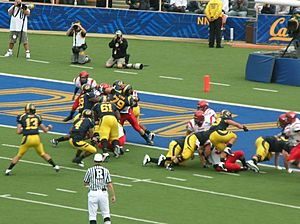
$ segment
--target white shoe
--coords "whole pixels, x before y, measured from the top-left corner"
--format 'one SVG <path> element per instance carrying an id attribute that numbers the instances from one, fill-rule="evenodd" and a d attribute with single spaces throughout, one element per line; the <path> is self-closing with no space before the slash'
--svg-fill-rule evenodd
<path id="1" fill-rule="evenodd" d="M 231 148 L 227 147 L 224 149 L 224 153 L 225 153 L 230 156 L 234 156 L 235 155 L 231 152 Z"/>
<path id="2" fill-rule="evenodd" d="M 7 176 L 9 176 L 12 170 L 10 169 L 6 169 L 5 174 Z"/>
<path id="3" fill-rule="evenodd" d="M 83 161 L 79 161 L 81 162 L 77 164 L 79 166 L 83 168 L 85 167 L 83 166 L 85 166 Z"/>
<path id="4" fill-rule="evenodd" d="M 59 172 L 60 168 L 58 165 L 56 165 L 52 168 L 57 172 Z"/>
<path id="5" fill-rule="evenodd" d="M 249 160 L 247 161 L 246 162 L 246 163 L 250 170 L 254 171 L 255 172 L 259 172 L 259 169 L 257 165 L 252 161 L 254 160 Z"/>
<path id="6" fill-rule="evenodd" d="M 219 162 L 221 163 L 217 164 L 220 169 L 225 172 L 227 172 L 228 171 L 226 167 L 225 166 L 224 162 Z"/>
<path id="7" fill-rule="evenodd" d="M 3 56 L 5 57 L 9 57 L 13 55 L 13 52 L 11 51 L 7 51 L 5 55 Z"/>
<path id="8" fill-rule="evenodd" d="M 25 55 L 26 59 L 30 59 L 30 53 L 28 51 Z"/>
<path id="9" fill-rule="evenodd" d="M 169 163 L 166 167 L 166 169 L 170 171 L 174 171 L 174 169 L 172 165 L 170 164 Z"/>
<path id="10" fill-rule="evenodd" d="M 53 147 L 57 147 L 59 142 L 55 139 L 50 140 L 51 144 L 52 142 Z"/>
<path id="11" fill-rule="evenodd" d="M 144 157 L 142 164 L 143 166 L 147 166 L 145 165 L 148 164 L 150 161 L 151 160 L 149 155 L 147 153 Z"/>
<path id="12" fill-rule="evenodd" d="M 103 162 L 108 162 L 106 160 L 110 157 L 109 153 L 108 154 L 107 152 L 102 154 L 103 156 Z"/>
<path id="13" fill-rule="evenodd" d="M 149 137 L 149 138 L 152 142 L 153 140 L 156 135 L 154 132 L 150 132 Z"/>
<path id="14" fill-rule="evenodd" d="M 113 153 L 114 153 L 114 155 L 117 159 L 119 157 L 121 153 L 120 148 L 118 145 L 116 145 Z"/>
<path id="15" fill-rule="evenodd" d="M 157 165 L 160 166 L 161 166 L 162 162 L 166 160 L 166 157 L 162 154 L 161 154 L 158 159 L 158 161 Z"/>

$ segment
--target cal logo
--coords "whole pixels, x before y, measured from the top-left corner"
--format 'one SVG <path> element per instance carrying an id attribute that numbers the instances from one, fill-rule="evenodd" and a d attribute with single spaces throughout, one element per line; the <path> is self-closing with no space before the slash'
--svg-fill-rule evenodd
<path id="1" fill-rule="evenodd" d="M 279 18 L 271 25 L 270 30 L 270 34 L 271 38 L 269 38 L 270 42 L 272 40 L 286 41 L 290 41 L 293 39 L 289 37 L 288 36 L 288 31 L 286 27 L 281 27 L 280 23 L 281 24 L 285 24 L 286 23 L 286 19 L 282 17 L 283 18 Z M 277 27 L 277 31 L 276 29 Z"/>

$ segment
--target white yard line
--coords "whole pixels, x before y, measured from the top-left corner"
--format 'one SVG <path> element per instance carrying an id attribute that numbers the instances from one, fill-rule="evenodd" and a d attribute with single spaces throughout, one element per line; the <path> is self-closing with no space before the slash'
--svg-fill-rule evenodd
<path id="1" fill-rule="evenodd" d="M 222 172 L 218 172 L 218 173 L 228 175 L 235 176 L 239 176 L 241 175 L 236 173 Z"/>
<path id="2" fill-rule="evenodd" d="M 4 144 L 0 144 L 3 146 L 14 148 L 18 148 L 20 147 L 16 145 Z"/>
<path id="3" fill-rule="evenodd" d="M 26 192 L 27 194 L 39 196 L 47 197 L 49 195 L 40 193 L 34 192 Z"/>
<path id="4" fill-rule="evenodd" d="M 119 73 L 128 74 L 132 74 L 136 75 L 139 73 L 135 72 L 130 72 L 126 71 L 114 70 L 114 72 Z"/>
<path id="5" fill-rule="evenodd" d="M 287 204 L 268 201 L 252 198 L 241 196 L 230 194 L 219 192 L 212 191 L 201 189 L 191 187 L 187 187 L 179 185 L 165 183 L 154 181 L 150 179 L 141 179 L 130 177 L 118 175 L 111 175 L 112 177 L 124 179 L 131 180 L 134 182 L 141 182 L 158 185 L 169 187 L 172 187 L 178 189 L 187 190 L 191 191 L 204 193 L 221 196 L 226 197 L 239 199 L 243 200 L 256 202 L 259 203 L 273 205 L 282 207 L 286 207 L 296 209 L 300 209 L 300 206 L 291 205 Z M 38 165 L 47 166 L 49 167 L 50 165 L 44 163 L 40 163 L 31 161 L 20 160 L 21 162 Z M 67 167 L 62 166 L 60 167 L 69 170 L 82 172 L 86 172 L 86 170 Z M 11 158 L 5 157 L 0 156 L 0 159 L 11 160 Z"/>
<path id="6" fill-rule="evenodd" d="M 77 191 L 69 190 L 68 189 L 56 188 L 57 191 L 65 192 L 70 193 L 77 193 Z"/>
<path id="7" fill-rule="evenodd" d="M 188 180 L 180 178 L 170 177 L 165 177 L 168 179 L 180 181 L 182 181 L 183 182 Z"/>
<path id="8" fill-rule="evenodd" d="M 158 76 L 161 78 L 166 79 L 179 80 L 183 80 L 183 78 L 176 77 L 162 76 Z"/>
<path id="9" fill-rule="evenodd" d="M 220 83 L 214 82 L 210 82 L 211 85 L 226 86 L 229 87 L 230 85 L 231 84 Z"/>
<path id="10" fill-rule="evenodd" d="M 87 69 L 95 69 L 92 67 L 87 66 L 75 65 L 72 64 L 69 66 L 74 67 L 75 67 Z"/>
<path id="11" fill-rule="evenodd" d="M 276 90 L 269 89 L 259 88 L 253 88 L 253 90 L 261 91 L 270 92 L 275 92 L 276 93 L 280 91 Z"/>
<path id="12" fill-rule="evenodd" d="M 213 103 L 217 103 L 223 105 L 228 105 L 244 107 L 259 109 L 269 110 L 274 111 L 283 112 L 287 112 L 287 109 L 282 109 L 266 107 L 249 105 L 245 104 L 238 103 L 234 103 L 223 101 L 209 100 L 209 102 Z M 63 83 L 67 84 L 74 85 L 74 83 L 70 81 L 66 81 L 50 79 L 35 77 L 21 75 L 5 73 L 1 72 L 0 75 L 4 76 L 15 77 L 23 78 L 33 80 L 39 80 L 58 83 Z M 180 99 L 184 99 L 191 100 L 199 101 L 199 98 L 190 97 L 173 95 L 167 94 L 157 93 L 144 91 L 136 90 L 139 92 L 143 94 L 149 94 L 155 96 L 164 96 L 172 98 Z M 300 111 L 293 111 L 296 113 L 300 113 Z M 204 100 L 204 99 L 205 98 L 201 99 Z"/>
<path id="13" fill-rule="evenodd" d="M 117 182 L 113 182 L 114 185 L 123 186 L 128 187 L 132 187 L 132 185 L 128 184 L 119 183 Z"/>
<path id="14" fill-rule="evenodd" d="M 48 64 L 51 63 L 47 61 L 35 60 L 31 59 L 27 59 L 27 61 L 39 63 Z"/>
<path id="15" fill-rule="evenodd" d="M 53 207 L 66 209 L 78 211 L 87 212 L 87 209 L 78 208 L 74 207 L 57 204 L 44 202 L 32 200 L 24 199 L 22 198 L 12 197 L 8 194 L 4 195 L 0 195 L 0 198 L 5 199 L 7 199 L 17 201 L 27 202 L 27 203 L 43 205 Z M 166 223 L 153 221 L 139 218 L 137 218 L 126 216 L 114 214 L 111 214 L 111 216 L 125 219 L 142 222 L 144 223 L 161 224 L 168 224 Z M 98 214 L 101 214 L 99 211 Z"/>
<path id="16" fill-rule="evenodd" d="M 193 174 L 193 176 L 205 178 L 210 179 L 214 178 L 211 176 L 209 176 L 197 174 Z"/>

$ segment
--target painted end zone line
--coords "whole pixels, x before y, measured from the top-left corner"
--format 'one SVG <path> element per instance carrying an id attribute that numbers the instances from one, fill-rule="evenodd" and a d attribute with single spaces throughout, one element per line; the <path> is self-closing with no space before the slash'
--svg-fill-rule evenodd
<path id="1" fill-rule="evenodd" d="M 139 73 L 135 72 L 130 72 L 124 71 L 114 70 L 114 72 L 119 73 L 129 74 L 133 74 L 137 75 Z"/>
<path id="2" fill-rule="evenodd" d="M 27 61 L 39 63 L 49 64 L 51 62 L 46 61 L 36 60 L 31 59 L 27 59 Z"/>
<path id="3" fill-rule="evenodd" d="M 263 91 L 268 92 L 280 92 L 277 90 L 268 89 L 258 88 L 253 88 L 253 90 Z"/>
<path id="4" fill-rule="evenodd" d="M 0 198 L 12 200 L 25 202 L 29 203 L 36 204 L 44 205 L 54 207 L 61 208 L 78 211 L 87 212 L 87 211 L 88 210 L 79 208 L 67 206 L 56 204 L 43 202 L 31 200 L 14 197 L 12 197 L 8 194 L 4 194 L 6 195 L 0 195 Z M 168 224 L 166 223 L 159 222 L 148 220 L 142 219 L 125 216 L 113 214 L 111 214 L 111 216 L 125 219 L 137 221 L 146 223 L 161 224 Z M 101 214 L 99 211 L 98 214 Z"/>
<path id="5" fill-rule="evenodd" d="M 179 80 L 183 80 L 183 78 L 174 77 L 164 76 L 158 76 L 161 78 L 166 79 Z"/>
<path id="6" fill-rule="evenodd" d="M 230 85 L 231 84 L 220 83 L 214 82 L 210 82 L 210 84 L 215 85 L 221 86 L 225 86 L 229 87 Z"/>

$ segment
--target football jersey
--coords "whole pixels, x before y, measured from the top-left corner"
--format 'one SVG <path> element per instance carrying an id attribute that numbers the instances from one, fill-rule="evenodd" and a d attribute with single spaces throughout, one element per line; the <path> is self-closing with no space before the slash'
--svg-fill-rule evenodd
<path id="1" fill-rule="evenodd" d="M 201 131 L 203 132 L 198 132 L 194 133 L 197 138 L 199 142 L 200 143 L 196 145 L 198 146 L 202 146 L 206 144 L 209 139 L 210 131 Z"/>
<path id="2" fill-rule="evenodd" d="M 200 126 L 195 123 L 195 119 L 194 118 L 190 120 L 187 125 L 187 130 L 191 132 L 199 132 L 208 130 L 210 127 L 211 126 L 210 123 L 206 123 L 206 121 L 203 122 L 201 126 Z"/>
<path id="3" fill-rule="evenodd" d="M 291 148 L 291 146 L 289 145 L 287 140 L 284 140 L 284 138 L 278 138 L 274 136 L 267 136 L 263 137 L 263 139 L 270 144 L 269 150 L 271 152 L 282 152 L 282 150 L 284 150 L 288 152 L 290 152 Z"/>
<path id="4" fill-rule="evenodd" d="M 117 109 L 115 105 L 115 104 L 109 102 L 105 102 L 103 103 L 99 103 L 95 104 L 92 110 L 93 110 L 97 118 L 100 119 L 104 116 L 108 115 L 112 115 L 115 116 L 115 113 Z"/>
<path id="5" fill-rule="evenodd" d="M 75 142 L 80 141 L 85 139 L 86 135 L 89 130 L 89 129 L 94 128 L 94 123 L 91 118 L 86 118 L 82 117 L 74 121 L 73 127 L 72 127 L 71 131 L 70 136 Z"/>
<path id="6" fill-rule="evenodd" d="M 173 140 L 176 141 L 179 145 L 181 148 L 182 149 L 183 149 L 185 140 L 185 137 L 183 137 Z"/>
<path id="7" fill-rule="evenodd" d="M 18 115 L 17 118 L 17 123 L 21 125 L 23 129 L 22 133 L 24 134 L 22 135 L 32 135 L 39 134 L 39 127 L 42 122 L 42 117 L 36 114 L 29 114 L 25 113 L 21 115 Z"/>
<path id="8" fill-rule="evenodd" d="M 224 121 L 229 120 L 233 120 L 230 118 L 218 117 L 220 118 L 217 118 L 210 128 L 209 130 L 212 132 L 218 130 L 226 130 L 228 128 L 229 124 Z"/>
<path id="9" fill-rule="evenodd" d="M 204 115 L 205 120 L 204 121 L 204 125 L 208 127 L 209 127 L 213 124 L 211 123 L 214 123 L 216 119 L 216 113 L 213 109 L 209 108 L 205 110 Z"/>
<path id="10" fill-rule="evenodd" d="M 207 158 L 209 162 L 213 165 L 219 164 L 221 161 L 220 153 L 215 147 L 211 150 L 211 154 L 207 157 L 209 158 Z"/>
<path id="11" fill-rule="evenodd" d="M 128 113 L 130 109 L 134 104 L 132 96 L 126 96 L 122 95 L 119 91 L 115 91 L 113 95 L 112 94 L 112 98 L 111 102 L 115 104 L 117 109 L 119 110 L 121 114 Z"/>
<path id="12" fill-rule="evenodd" d="M 93 90 L 94 89 L 95 89 L 97 85 L 97 84 L 95 80 L 91 78 L 87 78 L 87 80 L 86 84 L 89 84 Z M 73 81 L 75 85 L 75 87 L 77 87 L 81 89 L 82 85 L 80 81 L 80 77 L 78 76 L 74 78 Z"/>
<path id="13" fill-rule="evenodd" d="M 293 123 L 286 126 L 284 130 L 284 132 L 289 138 L 290 143 L 295 146 L 296 145 L 299 143 L 300 143 L 300 120 L 297 118 Z"/>
<path id="14" fill-rule="evenodd" d="M 86 93 L 80 96 L 79 101 L 79 105 L 78 109 L 79 113 L 83 113 L 81 112 L 86 109 L 91 109 L 95 103 L 92 101 L 91 100 L 91 99 L 96 97 L 94 93 L 92 92 L 88 92 L 90 93 Z"/>

